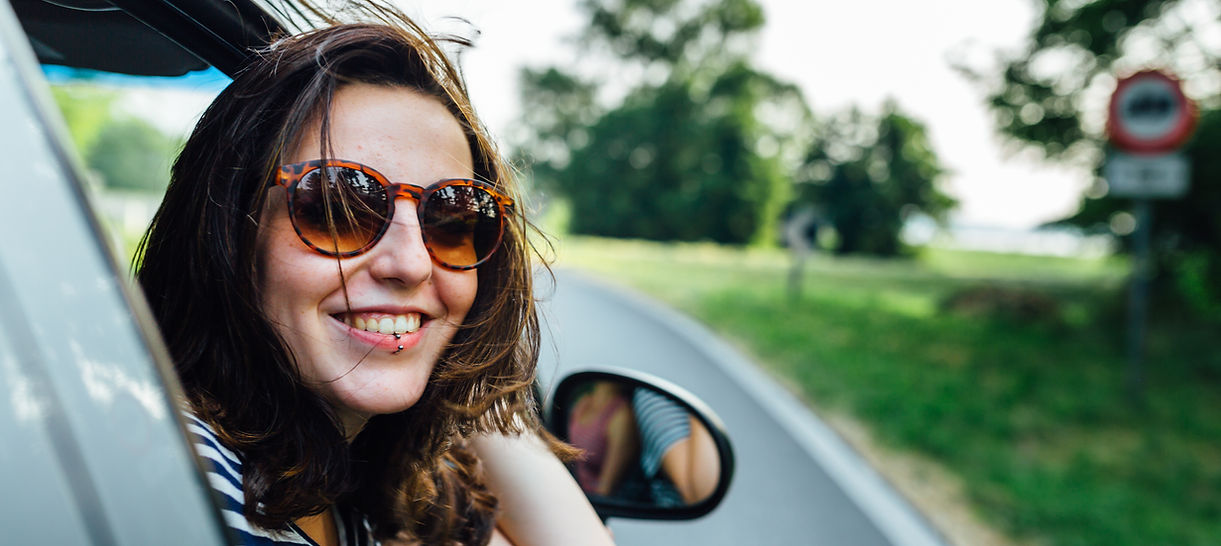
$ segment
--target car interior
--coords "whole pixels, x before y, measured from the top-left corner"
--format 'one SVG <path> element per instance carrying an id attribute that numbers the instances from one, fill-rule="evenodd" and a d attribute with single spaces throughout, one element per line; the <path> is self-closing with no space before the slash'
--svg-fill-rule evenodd
<path id="1" fill-rule="evenodd" d="M 150 1 L 142 0 L 13 0 L 12 5 L 41 63 L 143 76 L 176 76 L 214 66 L 229 76 L 240 65 L 249 47 L 268 43 L 270 36 L 283 30 L 283 26 L 267 11 L 255 3 L 247 1 L 173 0 Z"/>

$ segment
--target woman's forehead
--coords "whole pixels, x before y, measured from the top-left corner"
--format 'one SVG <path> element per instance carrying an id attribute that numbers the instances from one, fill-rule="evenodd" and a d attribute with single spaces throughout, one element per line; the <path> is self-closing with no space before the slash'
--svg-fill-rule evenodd
<path id="1" fill-rule="evenodd" d="M 354 161 L 371 166 L 386 175 L 391 181 L 425 185 L 441 178 L 473 178 L 473 161 L 466 133 L 458 121 L 439 99 L 409 88 L 368 84 L 350 84 L 342 87 L 335 92 L 328 121 L 328 150 L 324 150 L 321 138 L 321 119 L 316 119 L 306 125 L 295 148 L 283 162 L 292 163 L 326 156 Z"/>

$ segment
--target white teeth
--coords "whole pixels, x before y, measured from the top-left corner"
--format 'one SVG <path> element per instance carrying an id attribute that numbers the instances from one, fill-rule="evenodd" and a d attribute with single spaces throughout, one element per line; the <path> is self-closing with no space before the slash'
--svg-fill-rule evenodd
<path id="1" fill-rule="evenodd" d="M 394 333 L 394 325 L 395 321 L 390 318 L 382 318 L 378 323 L 378 330 L 380 333 L 389 335 Z"/>
<path id="2" fill-rule="evenodd" d="M 420 313 L 410 313 L 405 315 L 396 315 L 392 317 L 371 318 L 367 319 L 359 316 L 344 316 L 344 322 L 355 329 L 388 335 L 417 332 L 420 328 L 423 320 Z"/>

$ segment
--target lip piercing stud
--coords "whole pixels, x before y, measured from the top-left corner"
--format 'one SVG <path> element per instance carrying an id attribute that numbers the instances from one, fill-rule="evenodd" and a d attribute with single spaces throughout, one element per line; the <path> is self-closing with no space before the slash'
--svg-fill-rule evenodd
<path id="1" fill-rule="evenodd" d="M 394 334 L 393 334 L 396 340 L 401 339 L 401 334 L 396 333 Z"/>
<path id="2" fill-rule="evenodd" d="M 404 350 L 404 346 L 400 345 L 399 345 L 396 351 L 391 354 L 397 354 Z"/>

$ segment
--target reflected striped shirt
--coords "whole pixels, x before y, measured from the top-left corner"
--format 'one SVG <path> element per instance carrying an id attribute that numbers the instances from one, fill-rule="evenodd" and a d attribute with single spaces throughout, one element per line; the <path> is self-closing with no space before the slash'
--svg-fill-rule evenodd
<path id="1" fill-rule="evenodd" d="M 675 443 L 690 436 L 689 414 L 683 407 L 663 395 L 646 388 L 636 388 L 633 395 L 632 404 L 641 438 L 641 465 L 647 477 L 654 478 L 661 466 L 663 456 Z"/>
<path id="2" fill-rule="evenodd" d="M 242 457 L 221 445 L 212 427 L 188 412 L 183 412 L 189 437 L 197 453 L 204 461 L 207 480 L 216 493 L 223 519 L 233 532 L 240 546 L 317 545 L 294 524 L 290 523 L 287 529 L 279 530 L 266 529 L 250 524 L 243 514 L 245 498 L 242 488 Z M 332 508 L 338 531 L 341 546 L 375 546 L 379 543 L 372 538 L 369 523 L 355 511 L 336 506 Z"/>

